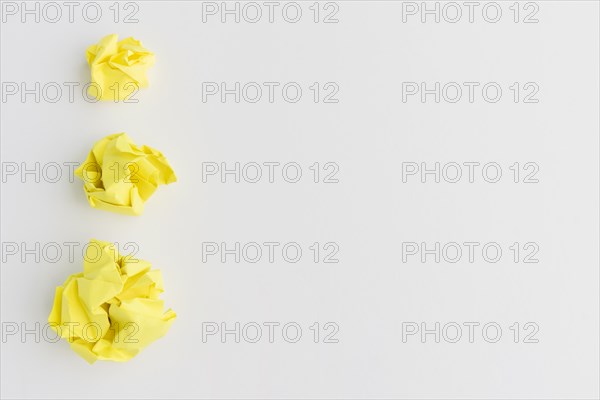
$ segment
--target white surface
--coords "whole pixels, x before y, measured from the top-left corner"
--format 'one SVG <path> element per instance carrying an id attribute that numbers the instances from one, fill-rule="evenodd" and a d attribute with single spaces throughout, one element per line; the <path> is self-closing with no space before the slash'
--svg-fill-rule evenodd
<path id="1" fill-rule="evenodd" d="M 109 33 L 137 37 L 158 56 L 150 75 L 151 87 L 138 93 L 139 104 L 87 103 L 78 96 L 73 103 L 21 102 L 12 98 L 2 103 L 2 161 L 22 163 L 82 161 L 95 141 L 107 134 L 125 131 L 139 144 L 147 144 L 165 152 L 180 180 L 157 191 L 139 219 L 90 209 L 79 182 L 22 182 L 12 176 L 2 187 L 2 243 L 86 242 L 90 238 L 139 244 L 139 256 L 163 271 L 166 288 L 163 298 L 179 315 L 170 332 L 130 362 L 85 364 L 64 342 L 54 344 L 11 335 L 2 345 L 1 397 L 98 398 L 290 397 L 503 398 L 598 398 L 599 392 L 598 152 L 599 34 L 597 2 L 539 2 L 538 24 L 514 23 L 506 2 L 500 23 L 488 24 L 477 13 L 475 23 L 421 23 L 414 17 L 402 24 L 401 2 L 339 2 L 338 24 L 313 24 L 307 2 L 300 23 L 287 23 L 277 14 L 275 23 L 220 23 L 216 17 L 203 24 L 200 2 L 139 2 L 138 24 L 113 23 L 108 3 L 101 3 L 106 16 L 93 25 L 76 14 L 74 23 L 25 22 L 13 17 L 1 25 L 1 78 L 3 82 L 88 82 L 85 48 Z M 52 263 L 11 256 L 2 266 L 2 322 L 45 324 L 56 286 L 82 266 L 81 259 Z M 475 183 L 402 183 L 402 162 L 498 162 L 503 168 L 503 180 L 493 185 L 478 178 Z M 204 82 L 299 82 L 306 92 L 298 103 L 202 102 L 201 87 Z M 401 89 L 403 82 L 498 82 L 505 91 L 499 103 L 401 102 Z M 300 182 L 221 183 L 217 178 L 201 183 L 202 162 L 269 162 L 299 162 L 305 174 Z M 500 262 L 421 263 L 414 257 L 403 263 L 401 242 L 468 242 L 499 242 L 505 254 Z M 300 262 L 221 263 L 215 256 L 202 263 L 201 242 L 298 242 L 305 252 Z M 402 322 L 433 323 L 496 322 L 503 328 L 502 340 L 492 345 L 477 335 L 473 342 L 402 341 Z M 302 340 L 292 345 L 277 335 L 274 343 L 211 339 L 202 343 L 202 322 L 248 323 L 297 322 L 303 329 Z M 513 103 L 508 87 L 514 82 L 536 82 L 540 88 L 537 104 Z M 334 161 L 340 167 L 338 184 L 311 183 L 309 165 Z M 535 161 L 540 168 L 537 184 L 512 183 L 508 165 Z M 313 263 L 308 245 L 332 241 L 339 244 L 338 264 Z M 508 245 L 535 241 L 540 247 L 537 264 L 513 263 Z M 331 82 L 339 84 L 338 104 L 312 103 L 309 84 Z M 314 322 L 338 324 L 337 344 L 314 343 L 309 328 Z M 512 323 L 537 323 L 539 343 L 513 343 Z"/>

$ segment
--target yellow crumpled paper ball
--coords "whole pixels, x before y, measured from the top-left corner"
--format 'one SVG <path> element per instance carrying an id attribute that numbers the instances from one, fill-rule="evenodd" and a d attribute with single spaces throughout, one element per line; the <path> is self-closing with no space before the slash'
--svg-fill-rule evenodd
<path id="1" fill-rule="evenodd" d="M 69 341 L 72 349 L 91 364 L 98 360 L 126 361 L 132 358 L 152 342 L 166 334 L 177 314 L 170 309 L 164 312 L 163 301 L 158 298 L 163 291 L 162 275 L 159 270 L 152 270 L 149 262 L 120 255 L 112 243 L 95 240 L 91 240 L 87 248 L 83 272 L 71 275 L 62 285 L 56 288 L 54 303 L 48 319 L 49 325 L 63 338 Z"/>
<path id="2" fill-rule="evenodd" d="M 146 72 L 154 63 L 155 59 L 154 54 L 142 46 L 141 42 L 131 37 L 118 41 L 118 35 L 112 34 L 101 39 L 99 43 L 88 47 L 85 55 L 91 71 L 91 83 L 87 94 L 100 100 L 111 100 L 115 101 L 127 99 L 141 87 L 148 87 Z"/>
<path id="3" fill-rule="evenodd" d="M 129 215 L 139 215 L 143 213 L 145 201 L 152 195 L 159 185 L 168 184 L 177 180 L 173 170 L 162 153 L 148 146 L 136 146 L 126 133 L 116 133 L 103 138 L 94 145 L 85 162 L 75 170 L 75 175 L 84 180 L 84 190 L 91 206 L 96 208 Z"/>

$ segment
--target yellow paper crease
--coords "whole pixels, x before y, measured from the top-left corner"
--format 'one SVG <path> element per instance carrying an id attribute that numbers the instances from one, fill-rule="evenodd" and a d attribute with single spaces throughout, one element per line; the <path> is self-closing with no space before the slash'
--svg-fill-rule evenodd
<path id="1" fill-rule="evenodd" d="M 144 348 L 167 332 L 176 316 L 175 312 L 170 309 L 163 313 L 164 305 L 159 296 L 163 291 L 162 275 L 159 270 L 151 270 L 151 264 L 146 261 L 120 255 L 112 243 L 95 240 L 91 240 L 87 248 L 83 272 L 71 275 L 62 285 L 56 288 L 53 307 L 48 319 L 49 325 L 63 338 L 69 341 L 73 350 L 90 363 L 100 360 L 127 361 L 136 355 Z"/>
<path id="2" fill-rule="evenodd" d="M 154 54 L 142 46 L 141 42 L 131 37 L 118 41 L 118 35 L 112 34 L 101 39 L 99 43 L 88 47 L 86 57 L 91 73 L 91 84 L 88 89 L 88 95 L 99 100 L 111 100 L 115 101 L 127 99 L 140 88 L 148 86 L 147 70 L 154 64 L 155 60 Z"/>
<path id="3" fill-rule="evenodd" d="M 159 185 L 174 183 L 177 179 L 173 170 L 162 153 L 148 146 L 136 146 L 125 133 L 118 133 L 107 136 L 95 144 L 84 163 L 75 170 L 75 175 L 84 181 L 84 189 L 90 205 L 96 208 L 129 215 L 139 215 L 143 213 L 145 201 L 153 194 Z"/>

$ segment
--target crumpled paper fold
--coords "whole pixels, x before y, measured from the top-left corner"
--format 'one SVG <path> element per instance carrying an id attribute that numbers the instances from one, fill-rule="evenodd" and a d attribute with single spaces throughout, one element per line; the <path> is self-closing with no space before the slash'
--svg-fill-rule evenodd
<path id="1" fill-rule="evenodd" d="M 163 301 L 158 298 L 163 291 L 162 275 L 159 270 L 152 270 L 149 262 L 120 255 L 112 243 L 95 240 L 91 240 L 87 248 L 83 272 L 71 275 L 62 285 L 56 288 L 53 307 L 48 319 L 49 325 L 63 338 L 68 340 L 73 350 L 91 364 L 98 360 L 126 361 L 132 358 L 152 342 L 166 334 L 177 314 L 170 309 L 164 312 Z"/>
<path id="2" fill-rule="evenodd" d="M 131 37 L 118 41 L 118 35 L 112 34 L 101 39 L 98 43 L 87 48 L 86 57 L 91 73 L 91 84 L 88 89 L 88 96 L 102 100 L 111 100 L 115 101 L 127 99 L 140 88 L 148 86 L 147 70 L 155 63 L 155 54 L 142 46 L 141 42 Z"/>
<path id="3" fill-rule="evenodd" d="M 92 207 L 128 215 L 139 215 L 143 213 L 144 203 L 155 191 L 159 185 L 174 183 L 177 179 L 173 170 L 162 153 L 157 150 L 147 146 L 136 146 L 126 133 L 116 133 L 103 138 L 94 145 L 85 162 L 75 170 L 75 175 L 84 181 L 84 190 Z"/>

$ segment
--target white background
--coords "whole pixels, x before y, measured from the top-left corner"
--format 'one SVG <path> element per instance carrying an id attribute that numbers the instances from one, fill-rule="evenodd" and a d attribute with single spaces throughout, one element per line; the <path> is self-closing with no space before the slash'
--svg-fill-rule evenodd
<path id="1" fill-rule="evenodd" d="M 7 336 L 2 344 L 1 395 L 7 398 L 317 397 L 322 398 L 597 398 L 599 394 L 598 297 L 599 9 L 597 1 L 540 1 L 535 23 L 513 23 L 512 2 L 501 2 L 502 17 L 498 23 L 485 22 L 479 5 L 470 24 L 465 14 L 458 23 L 420 21 L 419 14 L 402 21 L 402 2 L 338 1 L 337 24 L 314 23 L 310 2 L 302 2 L 303 17 L 297 24 L 285 22 L 279 6 L 270 24 L 266 15 L 256 24 L 210 16 L 204 24 L 201 2 L 138 2 L 137 23 L 123 23 L 124 9 L 115 24 L 110 2 L 100 3 L 104 14 L 98 23 L 85 22 L 79 5 L 70 24 L 66 14 L 57 24 L 9 15 L 1 30 L 1 81 L 7 83 L 89 82 L 84 50 L 108 33 L 135 37 L 156 54 L 157 62 L 149 73 L 151 86 L 137 93 L 138 104 L 85 102 L 79 88 L 72 103 L 66 94 L 56 103 L 11 95 L 2 102 L 1 162 L 24 164 L 83 161 L 92 145 L 104 135 L 126 131 L 136 143 L 150 145 L 165 153 L 179 177 L 178 183 L 159 188 L 140 218 L 94 210 L 87 204 L 80 181 L 69 182 L 66 167 L 58 183 L 35 182 L 34 176 L 7 176 L 2 186 L 2 243 L 24 243 L 30 248 L 39 243 L 87 242 L 91 238 L 139 245 L 137 256 L 162 269 L 166 290 L 162 298 L 179 314 L 169 333 L 128 363 L 98 362 L 90 367 L 64 343 L 36 342 L 35 334 Z M 82 268 L 82 259 L 64 256 L 57 262 L 3 254 L 1 321 L 31 328 L 46 322 L 56 286 Z M 298 242 L 304 257 L 294 265 L 277 256 L 276 262 L 223 262 L 215 255 L 202 262 L 202 242 L 271 242 Z M 287 183 L 278 172 L 274 182 L 221 182 L 218 176 L 202 183 L 202 163 L 269 162 L 298 162 L 304 170 L 299 183 Z M 298 103 L 287 103 L 277 91 L 274 102 L 221 101 L 217 95 L 202 102 L 202 82 L 281 82 L 299 82 L 304 94 Z M 478 249 L 475 262 L 420 261 L 417 255 L 402 261 L 402 243 L 497 242 L 504 252 L 499 263 L 486 263 Z M 421 182 L 418 175 L 402 181 L 402 164 L 406 163 L 497 162 L 504 172 L 498 183 L 486 183 L 479 168 L 473 182 Z M 402 102 L 402 82 L 481 82 L 496 82 L 504 89 L 500 102 L 486 103 L 478 89 L 473 104 L 464 96 L 457 104 L 414 96 Z M 279 322 L 273 344 L 268 341 L 266 327 L 259 343 L 210 336 L 203 344 L 202 331 L 205 322 L 236 324 Z M 472 344 L 465 326 L 459 343 L 416 335 L 402 341 L 402 323 L 478 323 Z M 314 242 L 339 244 L 337 264 L 314 263 L 309 247 Z M 313 103 L 311 83 L 335 82 L 339 87 L 336 104 Z M 339 183 L 314 183 L 310 164 L 337 162 Z M 539 263 L 513 262 L 512 243 L 537 243 Z M 514 183 L 511 164 L 536 162 L 538 183 Z M 338 324 L 337 343 L 313 343 L 313 322 Z M 536 82 L 538 103 L 513 102 L 512 83 Z M 286 343 L 279 328 L 292 321 L 304 329 L 298 343 Z M 493 321 L 504 330 L 498 343 L 487 343 L 480 328 Z M 538 343 L 524 343 L 524 323 L 536 323 Z M 517 344 L 509 327 L 518 321 L 521 333 Z"/>

